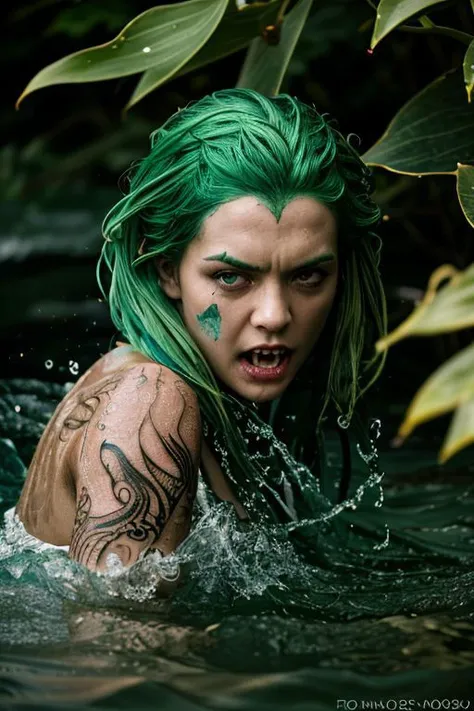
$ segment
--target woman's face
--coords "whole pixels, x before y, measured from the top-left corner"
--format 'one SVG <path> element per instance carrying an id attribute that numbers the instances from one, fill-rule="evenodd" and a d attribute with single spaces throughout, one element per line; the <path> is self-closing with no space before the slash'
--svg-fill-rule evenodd
<path id="1" fill-rule="evenodd" d="M 185 324 L 216 376 L 237 394 L 251 401 L 263 402 L 275 399 L 286 389 L 320 337 L 335 297 L 338 278 L 337 237 L 336 219 L 328 208 L 314 199 L 305 197 L 295 199 L 286 206 L 278 222 L 270 211 L 254 197 L 248 196 L 224 204 L 205 221 L 199 234 L 189 245 L 178 267 L 170 272 L 159 267 L 162 287 L 171 299 L 176 299 Z"/>

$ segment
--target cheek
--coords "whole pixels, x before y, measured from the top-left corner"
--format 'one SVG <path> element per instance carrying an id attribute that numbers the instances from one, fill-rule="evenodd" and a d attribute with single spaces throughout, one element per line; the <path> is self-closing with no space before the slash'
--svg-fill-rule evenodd
<path id="1" fill-rule="evenodd" d="M 303 319 L 304 324 L 303 328 L 307 338 L 311 340 L 315 338 L 318 339 L 325 326 L 333 305 L 335 297 L 335 290 L 324 295 L 324 298 L 322 298 L 307 311 Z"/>
<path id="2" fill-rule="evenodd" d="M 206 336 L 214 341 L 218 341 L 221 333 L 221 326 L 222 318 L 217 304 L 213 303 L 201 313 L 196 315 L 197 322 L 201 330 Z"/>
<path id="3" fill-rule="evenodd" d="M 322 297 L 320 305 L 320 310 L 322 318 L 325 320 L 330 312 L 334 303 L 337 294 L 338 286 L 338 280 L 336 277 L 332 282 L 327 288 Z"/>

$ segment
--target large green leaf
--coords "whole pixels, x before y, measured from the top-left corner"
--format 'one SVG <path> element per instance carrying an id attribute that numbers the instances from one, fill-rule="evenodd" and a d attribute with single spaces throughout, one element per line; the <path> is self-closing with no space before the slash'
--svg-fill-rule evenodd
<path id="1" fill-rule="evenodd" d="M 433 373 L 418 391 L 408 410 L 404 421 L 399 431 L 400 437 L 406 437 L 419 424 L 450 411 L 474 398 L 474 343 L 452 357 Z"/>
<path id="2" fill-rule="evenodd" d="M 267 96 L 272 96 L 278 93 L 286 70 L 311 8 L 313 0 L 298 0 L 297 3 L 284 19 L 281 29 L 281 35 L 279 43 L 274 46 L 270 45 L 261 37 L 254 39 L 250 47 L 237 83 L 238 87 L 254 89 Z"/>
<path id="3" fill-rule="evenodd" d="M 431 6 L 438 4 L 444 0 L 381 0 L 377 8 L 377 14 L 370 48 L 374 48 L 381 39 L 409 18 Z"/>
<path id="4" fill-rule="evenodd" d="M 21 96 L 18 103 L 28 94 L 40 88 L 57 84 L 99 81 L 133 74 L 154 67 L 163 81 L 174 74 L 198 52 L 212 34 L 220 21 L 227 5 L 228 0 L 189 0 L 181 3 L 156 7 L 146 11 L 130 22 L 115 39 L 103 45 L 83 50 L 63 58 L 41 70 L 30 82 Z"/>
<path id="5" fill-rule="evenodd" d="M 459 201 L 466 218 L 470 224 L 474 227 L 474 166 L 459 164 L 457 172 L 457 190 Z"/>
<path id="6" fill-rule="evenodd" d="M 272 0 L 266 4 L 257 3 L 237 10 L 233 0 L 231 0 L 218 27 L 203 47 L 175 74 L 180 76 L 217 60 L 244 48 L 259 34 L 264 27 L 274 23 L 281 0 Z M 127 106 L 128 109 L 146 95 L 163 83 L 160 71 L 152 67 L 143 74 Z"/>
<path id="7" fill-rule="evenodd" d="M 471 396 L 457 408 L 452 420 L 446 437 L 443 443 L 439 459 L 442 464 L 446 461 L 461 449 L 473 443 L 474 443 L 474 396 Z M 471 367 L 474 369 L 474 362 Z"/>
<path id="8" fill-rule="evenodd" d="M 425 336 L 448 332 L 474 326 L 474 263 L 460 273 L 453 267 L 449 265 L 442 266 L 432 274 L 427 291 L 423 300 L 403 323 L 391 333 L 377 342 L 376 347 L 379 352 L 385 349 L 404 338 L 412 336 Z M 447 278 L 451 278 L 449 283 L 437 290 L 439 284 Z"/>
<path id="9" fill-rule="evenodd" d="M 474 86 L 474 39 L 469 45 L 464 58 L 463 65 L 464 80 L 466 87 L 469 103 L 471 100 L 471 96 L 472 90 Z"/>
<path id="10" fill-rule="evenodd" d="M 438 173 L 452 173 L 456 171 L 458 162 L 474 162 L 474 105 L 466 102 L 463 78 L 460 72 L 456 71 L 438 78 L 404 105 L 392 121 L 384 135 L 367 151 L 363 157 L 367 164 L 383 167 L 393 172 L 416 175 Z"/>

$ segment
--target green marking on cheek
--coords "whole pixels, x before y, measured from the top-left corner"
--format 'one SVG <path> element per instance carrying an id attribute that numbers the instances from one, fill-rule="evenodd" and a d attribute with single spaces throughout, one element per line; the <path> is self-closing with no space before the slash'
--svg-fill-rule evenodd
<path id="1" fill-rule="evenodd" d="M 197 319 L 203 331 L 216 342 L 219 339 L 221 326 L 221 316 L 219 312 L 217 304 L 211 304 L 205 311 L 197 315 Z"/>

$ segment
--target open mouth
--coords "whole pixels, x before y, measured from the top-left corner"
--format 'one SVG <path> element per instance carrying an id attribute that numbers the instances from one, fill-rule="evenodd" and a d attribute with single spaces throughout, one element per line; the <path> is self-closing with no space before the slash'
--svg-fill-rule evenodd
<path id="1" fill-rule="evenodd" d="M 258 368 L 269 369 L 276 368 L 282 364 L 289 356 L 291 352 L 290 349 L 282 348 L 280 349 L 256 349 L 243 352 L 240 357 L 247 361 L 251 365 Z"/>

